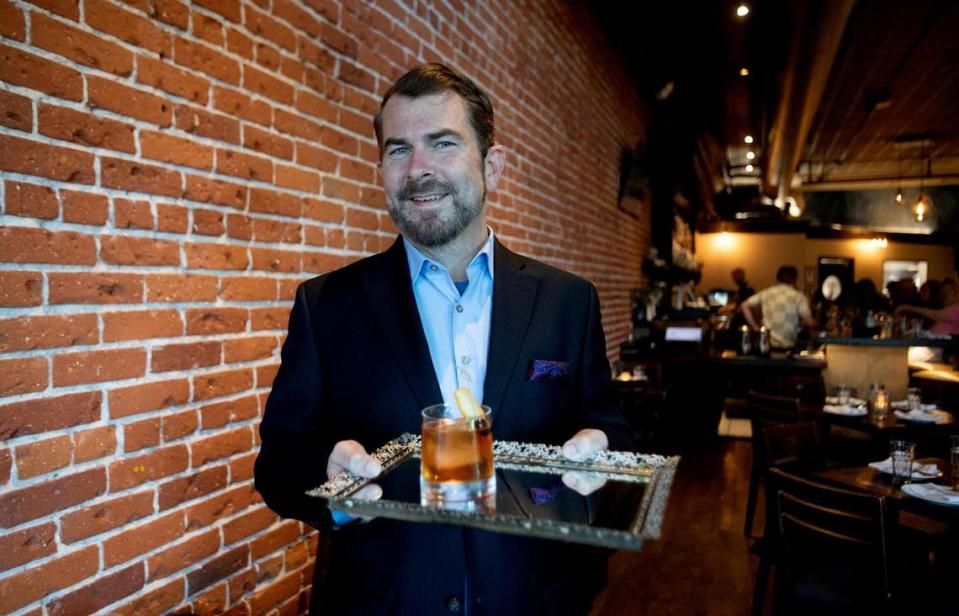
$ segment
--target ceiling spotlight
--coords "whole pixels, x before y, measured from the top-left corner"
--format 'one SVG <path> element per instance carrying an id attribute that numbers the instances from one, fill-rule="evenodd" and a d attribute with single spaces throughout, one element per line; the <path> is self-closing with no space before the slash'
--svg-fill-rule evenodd
<path id="1" fill-rule="evenodd" d="M 744 17 L 748 15 L 750 11 L 749 7 L 745 3 L 741 3 L 736 10 L 736 15 L 739 17 Z"/>
<path id="2" fill-rule="evenodd" d="M 745 167 L 745 171 L 748 173 L 750 173 L 754 171 L 754 166 L 751 164 L 747 164 Z"/>
<path id="3" fill-rule="evenodd" d="M 755 158 L 755 154 L 754 152 L 750 150 L 751 151 L 747 151 L 746 155 L 746 159 L 748 160 L 752 160 Z"/>
<path id="4" fill-rule="evenodd" d="M 750 135 L 746 135 L 744 138 L 744 142 L 747 144 L 752 144 L 753 142 L 753 137 Z"/>
<path id="5" fill-rule="evenodd" d="M 740 69 L 739 74 L 740 76 L 745 77 L 749 75 L 749 71 L 748 68 L 744 67 Z"/>

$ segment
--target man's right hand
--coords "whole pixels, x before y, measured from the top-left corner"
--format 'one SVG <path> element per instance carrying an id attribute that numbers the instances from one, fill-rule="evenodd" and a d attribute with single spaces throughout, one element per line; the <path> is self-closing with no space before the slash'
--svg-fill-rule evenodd
<path id="1" fill-rule="evenodd" d="M 359 476 L 370 478 L 378 476 L 382 470 L 380 465 L 373 457 L 369 455 L 361 444 L 354 440 L 345 440 L 336 443 L 328 459 L 327 470 L 328 479 L 331 479 L 345 470 L 348 470 Z M 379 485 L 371 483 L 362 488 L 351 496 L 355 498 L 367 500 L 378 500 L 382 495 L 382 489 Z M 334 512 L 334 520 L 336 525 L 344 525 L 354 518 L 349 515 L 345 516 L 346 520 L 337 520 Z M 374 518 L 361 516 L 360 520 L 367 523 Z"/>
<path id="2" fill-rule="evenodd" d="M 349 470 L 353 473 L 362 477 L 371 478 L 378 476 L 381 471 L 381 466 L 373 457 L 369 455 L 361 444 L 354 440 L 345 440 L 336 443 L 329 457 L 327 467 L 327 477 L 331 479 L 345 470 Z"/>

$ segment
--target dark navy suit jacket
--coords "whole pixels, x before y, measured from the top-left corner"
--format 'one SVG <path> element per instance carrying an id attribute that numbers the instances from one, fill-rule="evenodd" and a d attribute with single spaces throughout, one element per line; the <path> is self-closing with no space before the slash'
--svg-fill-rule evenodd
<path id="1" fill-rule="evenodd" d="M 443 402 L 412 290 L 403 241 L 398 239 L 389 250 L 306 282 L 298 288 L 280 365 L 260 429 L 262 444 L 255 466 L 256 486 L 268 506 L 282 516 L 301 519 L 326 532 L 332 525 L 329 512 L 303 493 L 324 482 L 326 461 L 335 442 L 354 438 L 371 451 L 404 432 L 419 433 L 422 407 Z M 590 562 L 586 551 L 573 545 L 449 526 L 376 520 L 331 531 L 331 554 L 324 580 L 319 562 L 312 602 L 315 613 L 346 614 L 445 614 L 469 601 L 469 614 L 561 614 L 588 611 L 590 599 L 582 581 Z M 585 280 L 510 251 L 495 242 L 493 307 L 484 400 L 496 413 L 494 432 L 496 439 L 561 444 L 583 427 L 605 430 L 613 450 L 629 448 L 629 436 L 622 418 L 607 399 L 610 375 L 596 289 Z M 559 379 L 528 380 L 528 370 L 534 358 L 570 362 L 571 374 Z"/>

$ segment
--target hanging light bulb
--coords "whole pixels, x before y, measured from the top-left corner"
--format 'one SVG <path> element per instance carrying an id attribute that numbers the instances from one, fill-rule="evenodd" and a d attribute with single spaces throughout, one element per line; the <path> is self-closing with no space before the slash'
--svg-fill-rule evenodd
<path id="1" fill-rule="evenodd" d="M 931 175 L 931 157 L 927 161 L 925 176 L 920 176 L 919 193 L 913 207 L 913 213 L 917 222 L 923 222 L 931 209 L 931 199 L 929 195 L 924 192 L 923 181 L 924 177 Z"/>
<path id="2" fill-rule="evenodd" d="M 915 218 L 917 222 L 923 222 L 926 215 L 928 211 L 928 206 L 924 195 L 920 194 L 917 198 L 917 200 L 913 208 Z"/>
<path id="3" fill-rule="evenodd" d="M 896 202 L 901 204 L 903 200 L 903 197 L 901 189 L 898 189 L 895 198 Z"/>

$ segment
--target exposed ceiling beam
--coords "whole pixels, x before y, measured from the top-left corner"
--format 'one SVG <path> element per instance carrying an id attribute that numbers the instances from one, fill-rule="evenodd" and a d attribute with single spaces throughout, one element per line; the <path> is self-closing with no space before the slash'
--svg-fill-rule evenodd
<path id="1" fill-rule="evenodd" d="M 846 24 L 854 4 L 854 0 L 817 0 L 794 3 L 796 13 L 792 19 L 795 26 L 787 62 L 780 99 L 772 129 L 763 188 L 766 194 L 775 197 L 778 203 L 783 203 L 789 194 L 797 167 L 843 35 Z"/>
<path id="2" fill-rule="evenodd" d="M 800 186 L 793 189 L 803 192 L 843 191 L 862 190 L 893 189 L 901 187 L 925 187 L 936 186 L 959 185 L 959 174 L 932 176 L 920 178 L 904 178 L 900 180 L 896 178 L 873 178 L 834 180 L 830 180 L 819 182 L 805 182 Z"/>

